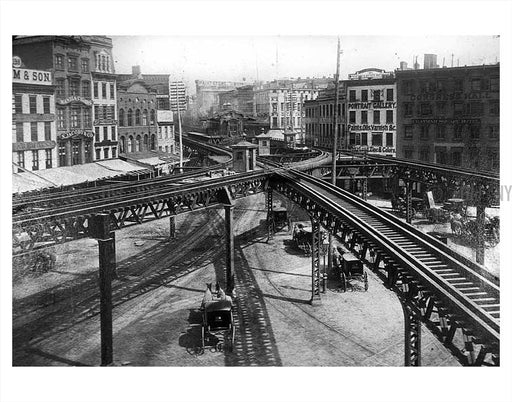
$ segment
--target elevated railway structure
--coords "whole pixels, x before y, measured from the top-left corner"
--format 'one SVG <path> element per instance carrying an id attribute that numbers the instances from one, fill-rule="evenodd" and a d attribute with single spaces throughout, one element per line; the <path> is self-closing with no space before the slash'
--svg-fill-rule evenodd
<path id="1" fill-rule="evenodd" d="M 163 186 L 164 180 L 132 192 L 127 187 L 118 192 L 107 189 L 95 199 L 89 199 L 90 194 L 83 194 L 67 205 L 49 205 L 45 210 L 13 215 L 13 250 L 26 251 L 40 244 L 64 241 L 82 236 L 91 236 L 99 238 L 102 305 L 107 305 L 109 276 L 104 273 L 111 271 L 112 244 L 116 241 L 110 233 L 130 222 L 137 223 L 220 204 L 225 206 L 227 240 L 226 251 L 226 281 L 228 289 L 233 286 L 232 268 L 234 261 L 232 222 L 233 199 L 266 191 L 269 216 L 272 209 L 272 193 L 277 190 L 306 210 L 311 217 L 313 230 L 311 302 L 320 300 L 320 225 L 336 237 L 370 265 L 397 294 L 404 309 L 406 329 L 405 365 L 421 365 L 421 322 L 425 323 L 456 354 L 469 365 L 499 365 L 500 301 L 499 281 L 487 273 L 484 267 L 460 256 L 435 239 L 422 233 L 380 209 L 370 205 L 360 198 L 299 170 L 267 163 L 259 170 L 190 183 L 169 183 Z M 314 159 L 300 162 L 300 170 L 313 171 L 325 164 L 325 154 Z M 208 144 L 200 144 L 196 146 L 210 153 L 225 153 L 227 150 Z M 109 322 L 108 310 L 102 317 L 102 345 L 103 341 L 103 322 Z M 104 359 L 102 351 L 102 362 L 109 364 L 109 358 Z M 482 179 L 482 184 L 491 188 L 494 183 L 486 184 Z M 22 236 L 29 237 L 23 245 Z M 195 145 L 188 138 L 188 146 Z"/>

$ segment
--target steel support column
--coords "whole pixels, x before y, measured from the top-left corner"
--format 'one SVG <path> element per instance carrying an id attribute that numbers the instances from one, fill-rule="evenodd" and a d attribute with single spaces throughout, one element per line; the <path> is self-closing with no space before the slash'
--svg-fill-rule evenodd
<path id="1" fill-rule="evenodd" d="M 271 187 L 268 187 L 267 192 L 267 241 L 268 241 L 273 238 L 274 234 L 274 225 L 273 204 L 273 191 Z"/>
<path id="2" fill-rule="evenodd" d="M 366 201 L 367 201 L 368 185 L 368 180 L 369 179 L 366 178 L 362 179 L 362 199 Z"/>
<path id="3" fill-rule="evenodd" d="M 169 218 L 169 230 L 170 228 L 169 234 L 169 238 L 171 239 L 175 239 L 176 237 L 176 228 L 175 215 L 171 215 Z"/>
<path id="4" fill-rule="evenodd" d="M 421 366 L 421 315 L 415 306 L 413 306 L 411 302 L 400 297 L 404 314 L 405 344 L 405 366 Z"/>
<path id="5" fill-rule="evenodd" d="M 320 301 L 320 236 L 320 224 L 318 220 L 311 218 L 312 226 L 312 288 L 311 305 Z"/>
<path id="6" fill-rule="evenodd" d="M 225 213 L 225 218 L 226 240 L 226 289 L 228 294 L 232 294 L 234 287 L 234 245 L 233 222 L 233 215 L 234 205 L 224 205 Z"/>
<path id="7" fill-rule="evenodd" d="M 405 185 L 406 192 L 405 196 L 406 208 L 406 222 L 410 224 L 412 220 L 412 191 L 411 186 L 412 188 L 412 184 L 411 180 L 407 180 L 405 181 L 406 187 Z"/>
<path id="8" fill-rule="evenodd" d="M 98 240 L 99 250 L 99 276 L 100 298 L 100 319 L 101 341 L 101 366 L 107 366 L 113 364 L 113 346 L 112 313 L 112 275 L 115 270 L 115 241 L 110 235 L 110 218 L 109 214 L 98 214 L 90 218 L 91 230 L 90 228 L 91 235 Z"/>
<path id="9" fill-rule="evenodd" d="M 480 201 L 476 208 L 476 221 L 477 227 L 476 248 L 476 262 L 483 265 L 485 260 L 485 208 Z"/>

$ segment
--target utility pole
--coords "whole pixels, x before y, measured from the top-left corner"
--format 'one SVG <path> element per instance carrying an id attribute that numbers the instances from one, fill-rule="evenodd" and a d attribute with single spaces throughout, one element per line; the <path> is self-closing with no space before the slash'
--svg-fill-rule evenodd
<path id="1" fill-rule="evenodd" d="M 339 99 L 338 101 L 339 93 L 339 80 L 340 58 L 340 39 L 338 36 L 337 51 L 337 63 L 335 79 L 335 88 L 334 111 L 334 128 L 333 151 L 332 178 L 332 184 L 336 186 L 336 171 L 337 153 L 338 131 L 338 123 L 339 119 L 338 112 Z"/>
<path id="2" fill-rule="evenodd" d="M 182 132 L 181 122 L 180 111 L 180 101 L 178 95 L 177 98 L 178 118 L 179 138 L 180 145 L 179 158 L 179 162 L 180 172 L 182 171 L 183 163 L 183 151 Z"/>

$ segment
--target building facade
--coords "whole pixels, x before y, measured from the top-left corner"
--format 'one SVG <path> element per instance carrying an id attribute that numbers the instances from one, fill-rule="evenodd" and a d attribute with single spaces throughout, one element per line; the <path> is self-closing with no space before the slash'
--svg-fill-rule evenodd
<path id="1" fill-rule="evenodd" d="M 119 130 L 119 154 L 128 154 L 136 152 L 156 151 L 158 148 L 157 133 L 158 129 L 157 122 L 157 91 L 153 89 L 142 80 L 138 79 L 131 79 L 126 81 L 117 82 L 117 90 Z"/>
<path id="2" fill-rule="evenodd" d="M 118 154 L 117 100 L 116 93 L 116 78 L 112 53 L 112 39 L 100 37 L 90 39 L 91 46 L 90 51 L 92 87 L 93 113 L 94 149 L 94 161 L 103 160 L 113 158 L 117 158 Z"/>
<path id="3" fill-rule="evenodd" d="M 212 81 L 196 80 L 196 100 L 195 104 L 197 113 L 201 116 L 211 116 L 220 110 L 220 104 L 219 95 L 224 92 L 235 90 L 239 86 L 243 86 L 245 83 L 236 82 Z"/>
<path id="4" fill-rule="evenodd" d="M 173 112 L 171 111 L 157 110 L 158 139 L 158 150 L 162 152 L 169 153 L 173 154 L 176 153 L 175 136 L 174 125 Z"/>
<path id="5" fill-rule="evenodd" d="M 186 87 L 184 81 L 169 81 L 169 88 L 170 108 L 173 112 L 177 113 L 179 108 L 179 112 L 185 112 L 188 108 L 188 100 Z"/>
<path id="6" fill-rule="evenodd" d="M 55 93 L 51 72 L 47 71 L 24 69 L 21 59 L 15 55 L 13 62 L 13 73 L 12 100 L 13 104 L 12 157 L 14 174 L 25 170 L 34 171 L 52 168 L 57 166 L 57 140 L 55 116 Z"/>
<path id="7" fill-rule="evenodd" d="M 397 129 L 397 157 L 450 165 L 479 170 L 499 171 L 499 97 L 500 75 L 499 64 L 493 65 L 397 71 L 398 110 Z"/>
<path id="8" fill-rule="evenodd" d="M 396 83 L 394 78 L 374 78 L 370 79 L 357 79 L 344 81 L 346 93 L 347 122 L 346 129 L 347 133 L 345 147 L 349 149 L 363 150 L 373 154 L 380 154 L 390 156 L 396 156 L 396 121 L 397 99 Z"/>

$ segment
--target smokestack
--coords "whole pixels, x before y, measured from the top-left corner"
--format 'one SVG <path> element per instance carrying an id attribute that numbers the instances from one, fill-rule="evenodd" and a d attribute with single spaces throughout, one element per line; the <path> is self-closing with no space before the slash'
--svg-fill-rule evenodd
<path id="1" fill-rule="evenodd" d="M 141 74 L 141 69 L 139 65 L 135 66 L 132 66 L 132 75 L 138 78 L 140 78 Z"/>
<path id="2" fill-rule="evenodd" d="M 400 64 L 400 70 L 407 70 L 407 62 L 403 61 L 401 61 Z"/>

